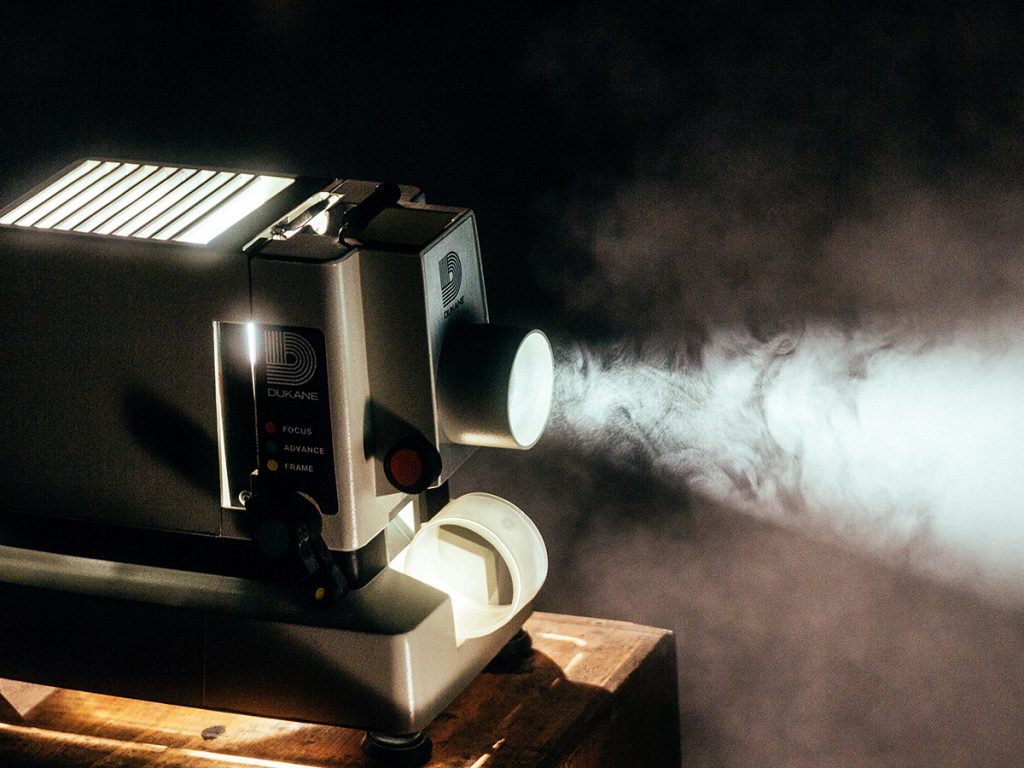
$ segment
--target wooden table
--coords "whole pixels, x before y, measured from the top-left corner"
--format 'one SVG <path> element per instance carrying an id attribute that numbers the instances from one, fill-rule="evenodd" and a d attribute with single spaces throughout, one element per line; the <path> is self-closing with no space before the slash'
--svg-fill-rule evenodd
<path id="1" fill-rule="evenodd" d="M 638 766 L 657 768 L 680 765 L 674 638 L 670 632 L 626 623 L 537 613 L 526 623 L 536 649 L 530 666 L 515 672 L 482 674 L 427 730 L 435 745 L 431 766 L 450 768 L 580 768 Z M 0 701 L 0 766 L 34 768 L 149 768 L 155 766 L 289 768 L 363 766 L 359 732 L 337 727 L 304 724 L 151 703 L 67 690 L 7 685 L 12 706 Z"/>

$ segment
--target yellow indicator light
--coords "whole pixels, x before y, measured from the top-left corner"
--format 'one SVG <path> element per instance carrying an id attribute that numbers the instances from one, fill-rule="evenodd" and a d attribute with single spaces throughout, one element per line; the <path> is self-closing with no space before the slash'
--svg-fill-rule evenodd
<path id="1" fill-rule="evenodd" d="M 273 460 L 269 460 L 266 465 L 268 470 L 273 471 L 277 471 L 279 466 L 277 461 Z"/>

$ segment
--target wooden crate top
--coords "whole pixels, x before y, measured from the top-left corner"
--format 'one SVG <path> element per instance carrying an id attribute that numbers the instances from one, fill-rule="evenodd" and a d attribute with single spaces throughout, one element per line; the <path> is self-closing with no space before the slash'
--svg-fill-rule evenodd
<path id="1" fill-rule="evenodd" d="M 621 622 L 537 613 L 526 623 L 536 652 L 529 670 L 501 674 L 483 673 L 427 730 L 435 745 L 431 766 L 471 768 L 614 765 L 612 752 L 632 749 L 621 741 L 639 735 L 650 754 L 664 755 L 663 764 L 670 766 L 678 750 L 675 680 L 674 638 L 668 631 Z M 20 716 L 14 708 L 0 709 L 0 766 L 139 768 L 174 766 L 181 768 L 226 768 L 231 765 L 264 768 L 329 768 L 364 765 L 359 745 L 363 733 L 344 728 L 282 721 L 57 689 Z M 12 702 L 37 698 L 48 691 L 7 686 Z M 666 733 L 643 734 L 651 725 Z"/>

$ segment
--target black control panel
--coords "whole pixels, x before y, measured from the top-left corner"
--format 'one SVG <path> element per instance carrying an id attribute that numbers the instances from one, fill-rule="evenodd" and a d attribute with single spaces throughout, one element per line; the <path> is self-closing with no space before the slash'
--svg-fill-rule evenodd
<path id="1" fill-rule="evenodd" d="M 336 514 L 338 508 L 337 491 L 333 459 L 327 361 L 323 333 L 317 329 L 283 326 L 257 325 L 252 328 L 251 342 L 258 437 L 259 483 L 262 488 L 273 493 L 299 492 L 312 499 L 323 514 Z"/>

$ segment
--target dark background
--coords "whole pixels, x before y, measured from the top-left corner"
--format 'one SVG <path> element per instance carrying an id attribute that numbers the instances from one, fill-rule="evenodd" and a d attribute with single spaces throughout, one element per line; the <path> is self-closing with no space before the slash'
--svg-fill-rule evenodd
<path id="1" fill-rule="evenodd" d="M 473 207 L 478 215 L 493 320 L 542 327 L 557 341 L 665 342 L 694 353 L 711 326 L 736 322 L 756 328 L 794 314 L 852 321 L 863 307 L 915 313 L 940 305 L 952 314 L 1018 288 L 1024 133 L 1024 29 L 1019 8 L 982 3 L 939 10 L 932 4 L 852 10 L 819 4 L 681 3 L 554 5 L 548 3 L 404 4 L 263 1 L 249 3 L 3 4 L 0 34 L 0 200 L 6 202 L 76 158 L 89 155 L 406 182 L 422 186 L 432 202 Z M 745 517 L 654 479 L 642 466 L 624 467 L 563 442 L 544 441 L 531 454 L 478 453 L 458 481 L 459 490 L 488 490 L 517 502 L 536 518 L 550 546 L 551 572 L 540 608 L 665 625 L 678 633 L 682 735 L 686 765 L 1019 765 L 1024 759 L 1024 620 L 1017 604 L 997 604 L 961 586 L 941 586 L 894 566 Z M 835 232 L 901 229 L 894 222 L 919 229 L 953 227 L 964 246 L 929 261 L 858 260 L 854 241 L 836 278 Z M 971 243 L 998 241 L 979 258 Z"/>

